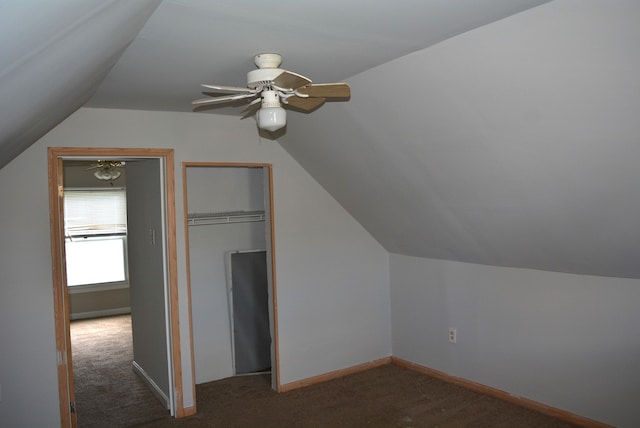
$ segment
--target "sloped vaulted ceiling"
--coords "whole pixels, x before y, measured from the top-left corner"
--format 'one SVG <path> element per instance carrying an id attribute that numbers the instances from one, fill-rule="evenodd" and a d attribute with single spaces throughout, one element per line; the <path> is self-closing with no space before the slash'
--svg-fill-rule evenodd
<path id="1" fill-rule="evenodd" d="M 289 121 L 286 135 L 281 140 L 282 145 L 392 253 L 496 265 L 606 276 L 640 278 L 640 55 L 636 47 L 640 44 L 640 3 L 632 1 L 554 1 L 356 75 L 349 79 L 353 95 L 350 102 L 321 108 L 311 116 Z"/>
<path id="2" fill-rule="evenodd" d="M 373 4 L 365 0 L 335 0 L 295 2 L 288 0 L 68 0 L 63 1 L 31 0 L 0 2 L 0 168 L 81 106 L 192 112 L 191 100 L 201 97 L 199 84 L 205 82 L 244 86 L 246 72 L 253 68 L 252 55 L 273 50 L 284 55 L 286 67 L 309 75 L 318 82 L 340 80 L 458 34 L 540 4 L 549 0 L 399 0 Z M 221 108 L 214 113 L 239 114 L 238 110 Z"/>
<path id="3" fill-rule="evenodd" d="M 161 0 L 67 0 L 63 2 L 44 0 L 6 1 L 0 4 L 0 168 L 6 164 L 86 102 L 158 5 Z"/>

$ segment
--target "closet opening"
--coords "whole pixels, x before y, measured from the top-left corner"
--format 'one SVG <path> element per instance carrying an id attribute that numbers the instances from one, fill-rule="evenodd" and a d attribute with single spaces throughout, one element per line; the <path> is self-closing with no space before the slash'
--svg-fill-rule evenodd
<path id="1" fill-rule="evenodd" d="M 194 367 L 195 383 L 200 384 L 234 376 L 271 373 L 271 389 L 279 390 L 277 327 L 277 315 L 273 229 L 272 166 L 265 164 L 183 163 L 183 173 L 188 282 L 191 298 Z"/>

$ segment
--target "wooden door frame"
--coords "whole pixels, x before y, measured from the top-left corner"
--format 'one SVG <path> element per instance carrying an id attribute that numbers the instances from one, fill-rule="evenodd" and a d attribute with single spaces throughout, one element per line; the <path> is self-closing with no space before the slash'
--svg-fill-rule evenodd
<path id="1" fill-rule="evenodd" d="M 272 363 L 272 377 L 275 372 L 275 375 L 272 380 L 272 387 L 278 392 L 283 392 L 280 380 L 279 345 L 278 332 L 278 312 L 277 299 L 275 243 L 273 181 L 273 165 L 266 163 L 242 163 L 232 162 L 228 163 L 220 162 L 182 162 L 183 196 L 185 241 L 188 296 L 189 301 L 191 301 L 191 279 L 189 245 L 188 204 L 187 179 L 187 168 L 192 167 L 255 168 L 259 168 L 266 169 L 268 173 L 269 205 L 269 224 L 266 226 L 270 228 L 270 242 L 267 243 L 270 248 L 270 252 L 271 259 L 267 262 L 271 264 L 271 283 L 273 314 L 273 319 L 269 321 L 273 323 L 274 360 Z M 189 307 L 189 327 L 191 334 L 191 349 L 193 386 L 194 388 L 193 395 L 195 404 L 195 366 L 193 344 L 193 330 L 191 308 L 191 304 Z"/>
<path id="2" fill-rule="evenodd" d="M 50 222 L 55 329 L 60 415 L 62 427 L 76 427 L 76 417 L 71 413 L 70 402 L 74 395 L 71 360 L 71 345 L 69 327 L 70 320 L 69 299 L 66 283 L 64 244 L 64 222 L 60 215 L 62 208 L 62 180 L 63 176 L 62 163 L 63 158 L 155 158 L 164 159 L 165 171 L 167 254 L 167 264 L 169 292 L 169 307 L 173 380 L 175 417 L 179 418 L 193 413 L 184 407 L 179 321 L 175 207 L 174 149 L 89 148 L 49 147 L 48 152 L 48 166 Z"/>

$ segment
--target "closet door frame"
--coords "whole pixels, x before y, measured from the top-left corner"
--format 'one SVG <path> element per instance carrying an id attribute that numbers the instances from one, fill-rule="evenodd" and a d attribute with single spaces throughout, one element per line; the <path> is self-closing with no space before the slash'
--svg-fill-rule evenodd
<path id="1" fill-rule="evenodd" d="M 191 303 L 191 276 L 189 244 L 188 203 L 187 178 L 187 169 L 191 167 L 235 168 L 262 168 L 264 177 L 265 223 L 268 279 L 271 296 L 270 303 L 270 322 L 273 344 L 271 354 L 272 370 L 271 368 L 272 389 L 278 392 L 282 392 L 280 377 L 277 298 L 274 218 L 273 187 L 273 165 L 266 163 L 235 163 L 213 162 L 182 162 L 183 197 L 186 262 L 186 268 L 188 299 Z M 189 305 L 189 330 L 191 334 L 191 364 L 195 369 L 193 330 L 193 318 L 191 312 L 191 305 Z"/>

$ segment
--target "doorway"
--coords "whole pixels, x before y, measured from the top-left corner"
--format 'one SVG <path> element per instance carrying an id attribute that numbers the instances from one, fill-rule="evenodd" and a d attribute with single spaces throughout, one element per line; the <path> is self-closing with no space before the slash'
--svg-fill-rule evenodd
<path id="1" fill-rule="evenodd" d="M 271 388 L 279 392 L 277 308 L 273 233 L 272 170 L 270 164 L 244 164 L 202 163 L 183 163 L 183 181 L 184 185 L 187 257 L 187 275 L 192 301 L 194 371 L 196 385 L 241 374 L 271 371 Z M 258 300 L 244 300 L 234 294 L 230 277 L 240 278 L 243 271 L 252 284 L 256 284 L 262 295 Z M 256 266 L 245 265 L 232 276 L 230 261 L 234 253 L 263 261 Z M 252 343 L 239 346 L 248 336 L 238 339 L 237 323 L 247 321 Z M 244 311 L 243 320 L 233 319 Z M 258 306 L 249 307 L 258 301 Z"/>
<path id="2" fill-rule="evenodd" d="M 186 415 L 182 400 L 182 385 L 177 296 L 175 226 L 175 195 L 173 183 L 173 151 L 165 149 L 108 149 L 86 148 L 49 148 L 48 158 L 53 280 L 54 286 L 54 306 L 59 387 L 61 426 L 76 426 L 75 404 L 70 333 L 70 301 L 66 281 L 63 202 L 64 174 L 63 161 L 71 159 L 118 159 L 138 162 L 142 167 L 130 169 L 145 177 L 139 186 L 138 194 L 150 191 L 156 196 L 157 201 L 138 206 L 156 207 L 142 212 L 154 219 L 150 227 L 135 227 L 137 238 L 131 236 L 130 241 L 146 243 L 152 235 L 155 249 L 150 256 L 154 261 L 153 277 L 164 285 L 154 292 L 152 299 L 157 309 L 159 298 L 163 319 L 159 328 L 147 330 L 156 332 L 149 339 L 156 350 L 164 347 L 165 359 L 158 364 L 154 362 L 145 365 L 151 372 L 166 371 L 164 378 L 167 384 L 160 389 L 168 392 L 167 401 L 173 415 L 177 417 Z M 139 305 L 142 309 L 138 313 L 157 313 L 158 311 Z M 139 291 L 145 300 L 145 290 L 141 287 Z"/>
<path id="3" fill-rule="evenodd" d="M 125 421 L 142 422 L 167 415 L 167 398 L 158 399 L 144 378 L 134 371 L 133 334 L 131 319 L 132 311 L 128 262 L 126 168 L 125 162 L 114 160 L 106 161 L 63 159 L 64 199 L 65 262 L 67 289 L 69 296 L 71 357 L 74 389 L 75 415 L 78 426 L 122 426 Z"/>

